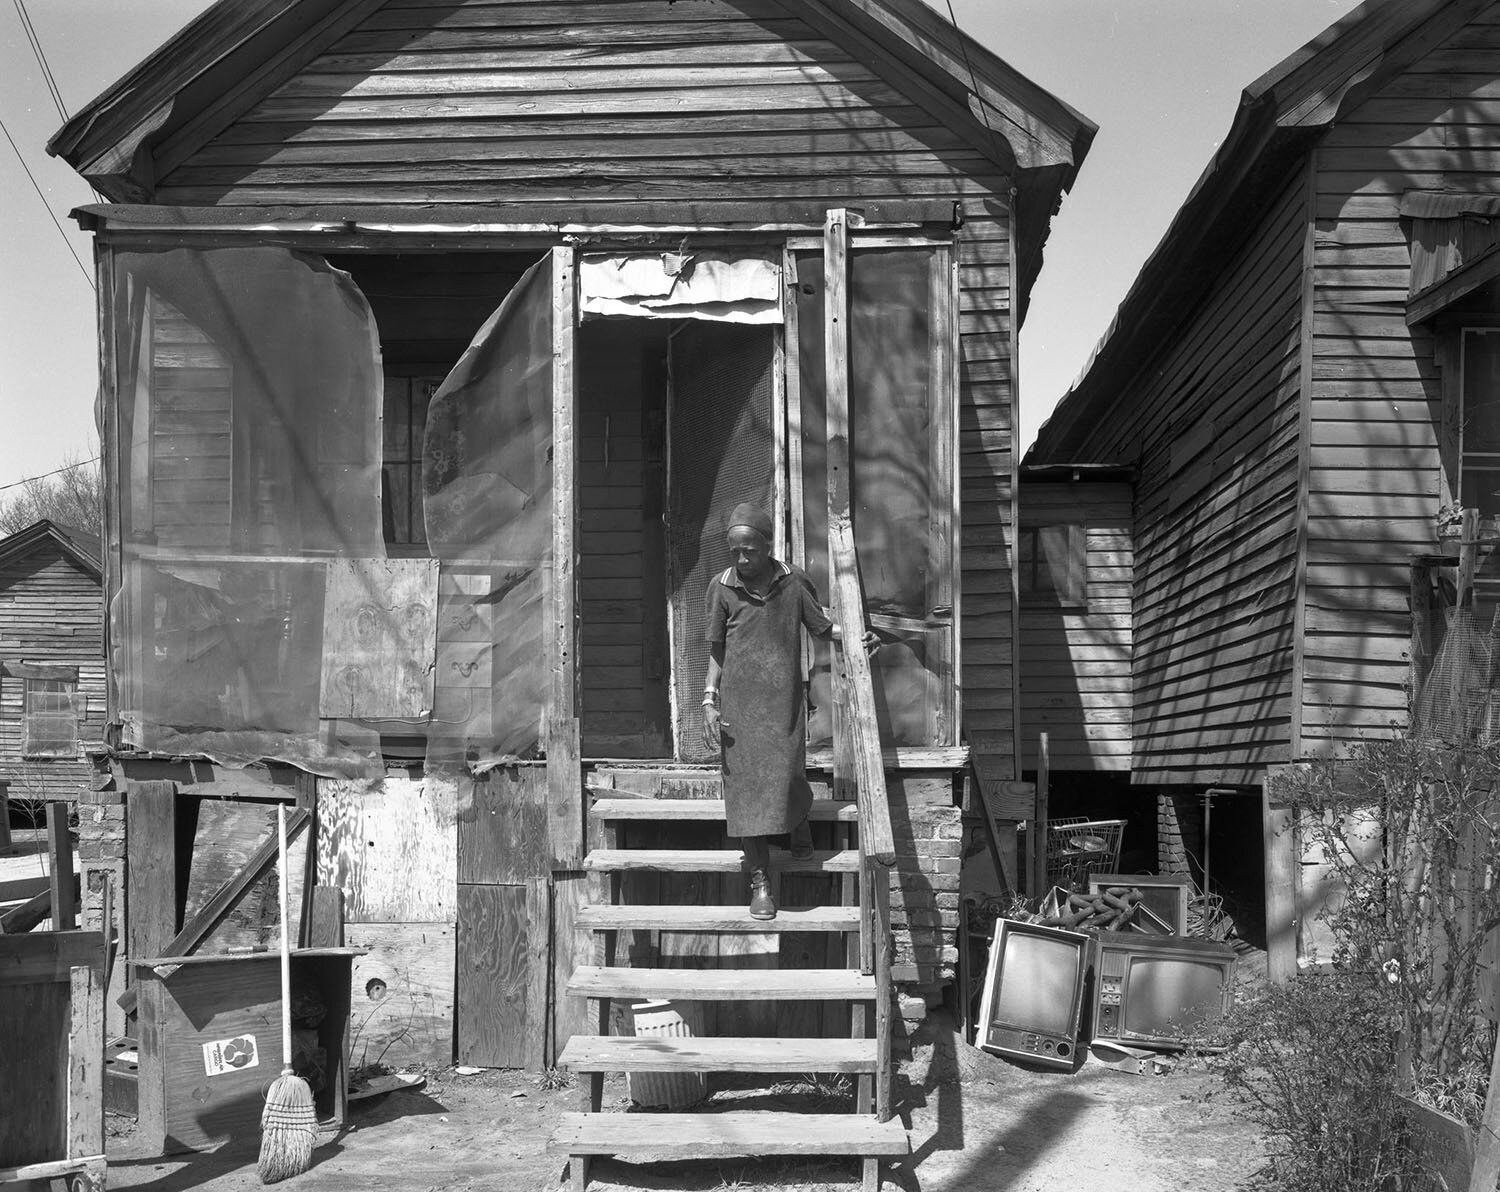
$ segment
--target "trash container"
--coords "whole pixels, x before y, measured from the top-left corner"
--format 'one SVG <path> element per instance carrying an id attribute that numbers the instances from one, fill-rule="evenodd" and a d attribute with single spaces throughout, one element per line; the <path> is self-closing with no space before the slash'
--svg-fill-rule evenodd
<path id="1" fill-rule="evenodd" d="M 682 1109 L 698 1104 L 706 1097 L 706 1076 L 700 1072 L 643 1072 L 627 1071 L 627 1082 L 631 1099 L 642 1106 L 655 1108 Z M 692 1033 L 687 1022 L 671 1000 L 653 999 L 631 1004 L 629 1017 L 635 1037 L 690 1037 Z"/>

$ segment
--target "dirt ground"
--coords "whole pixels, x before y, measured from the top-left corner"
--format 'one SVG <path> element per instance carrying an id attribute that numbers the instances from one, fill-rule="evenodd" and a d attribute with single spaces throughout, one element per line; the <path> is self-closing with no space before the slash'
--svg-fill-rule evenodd
<path id="1" fill-rule="evenodd" d="M 1073 1075 L 1026 1071 L 964 1044 L 940 1014 L 923 1025 L 899 1071 L 896 1103 L 911 1132 L 912 1156 L 886 1169 L 884 1188 L 920 1192 L 1224 1192 L 1239 1187 L 1261 1162 L 1260 1142 L 1203 1062 L 1183 1062 L 1167 1075 L 1136 1077 L 1090 1062 Z M 575 1108 L 574 1090 L 542 1088 L 538 1078 L 519 1072 L 489 1071 L 467 1077 L 448 1069 L 430 1074 L 422 1091 L 399 1091 L 352 1104 L 348 1127 L 316 1150 L 312 1171 L 290 1184 L 331 1192 L 389 1188 L 433 1192 L 461 1189 L 550 1192 L 562 1183 L 565 1161 L 544 1149 L 558 1113 Z M 854 1161 L 725 1160 L 647 1165 L 605 1160 L 594 1163 L 591 1186 L 599 1192 L 769 1190 L 833 1192 L 860 1186 Z M 165 1157 L 147 1156 L 129 1118 L 109 1119 L 110 1189 L 245 1191 L 261 1188 L 256 1172 L 258 1137 L 232 1140 L 211 1154 Z M 825 1082 L 787 1081 L 766 1094 L 713 1085 L 713 1101 L 739 1108 L 788 1108 L 800 1104 L 830 1112 L 846 1107 Z M 622 1076 L 606 1083 L 606 1109 L 622 1110 L 630 1105 Z"/>

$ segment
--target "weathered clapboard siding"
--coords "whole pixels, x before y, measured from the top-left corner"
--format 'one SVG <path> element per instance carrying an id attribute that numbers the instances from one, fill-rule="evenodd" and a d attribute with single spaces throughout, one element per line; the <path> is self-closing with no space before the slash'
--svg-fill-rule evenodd
<path id="1" fill-rule="evenodd" d="M 1317 755 L 1361 735 L 1382 735 L 1406 726 L 1410 628 L 1406 607 L 1410 557 L 1436 550 L 1435 517 L 1441 499 L 1437 434 L 1442 389 L 1429 332 L 1405 327 L 1410 255 L 1398 208 L 1403 191 L 1420 189 L 1500 193 L 1500 158 L 1495 150 L 1500 100 L 1495 64 L 1500 58 L 1500 5 L 1492 5 L 1485 13 L 1342 118 L 1315 150 L 1317 225 L 1308 521 L 1303 754 Z"/>
<path id="2" fill-rule="evenodd" d="M 778 3 L 742 0 L 680 4 L 589 1 L 563 5 L 512 3 L 387 4 L 212 141 L 168 173 L 157 189 L 158 202 L 268 204 L 341 201 L 354 192 L 364 204 L 493 201 L 498 184 L 509 201 L 719 198 L 730 180 L 738 198 L 809 198 L 1005 192 L 984 160 L 929 113 Z"/>
<path id="3" fill-rule="evenodd" d="M 1258 767 L 1288 757 L 1292 682 L 1302 257 L 1306 212 L 1303 180 L 1291 177 L 1159 355 L 1124 387 L 1110 417 L 1096 421 L 1073 458 L 1137 464 L 1133 588 L 1133 782 L 1195 781 L 1253 782 Z"/>
<path id="4" fill-rule="evenodd" d="M 73 560 L 54 538 L 46 537 L 28 550 L 0 560 L 0 661 L 78 668 L 77 694 L 84 700 L 84 713 L 79 722 L 80 746 L 74 758 L 23 759 L 25 681 L 8 673 L 0 674 L 0 781 L 9 782 L 9 795 L 16 799 L 75 799 L 88 785 L 93 771 L 83 752 L 85 746 L 102 744 L 105 710 L 105 672 L 102 638 L 103 613 L 100 580 Z"/>
<path id="5" fill-rule="evenodd" d="M 1085 526 L 1084 606 L 1063 606 L 1023 593 L 1019 629 L 1019 652 L 1023 770 L 1036 767 L 1039 733 L 1048 732 L 1051 766 L 1056 770 L 1129 770 L 1132 744 L 1131 641 L 1132 544 L 1131 533 L 1132 492 L 1128 483 L 1024 483 L 1020 491 L 1021 528 L 1059 523 Z"/>
<path id="6" fill-rule="evenodd" d="M 658 201 L 687 216 L 693 202 L 719 200 L 813 200 L 831 206 L 888 198 L 956 200 L 966 221 L 958 233 L 960 288 L 960 477 L 963 533 L 963 696 L 969 724 L 986 732 L 985 749 L 1008 771 L 1015 741 L 1009 551 L 1013 455 L 1009 180 L 930 113 L 779 3 L 768 0 L 694 0 L 693 4 L 600 0 L 544 5 L 523 0 L 402 3 L 385 4 L 241 118 L 160 178 L 153 200 L 165 204 L 413 204 L 549 201 L 566 220 L 569 204 Z M 588 627 L 627 602 L 615 577 L 595 591 L 584 574 L 584 683 L 609 683 L 610 674 L 589 675 L 611 630 Z M 626 695 L 585 691 L 585 734 L 592 728 L 601 741 L 642 715 Z M 586 534 L 591 516 L 586 492 L 581 513 Z M 991 535 L 973 545 L 971 526 Z"/>

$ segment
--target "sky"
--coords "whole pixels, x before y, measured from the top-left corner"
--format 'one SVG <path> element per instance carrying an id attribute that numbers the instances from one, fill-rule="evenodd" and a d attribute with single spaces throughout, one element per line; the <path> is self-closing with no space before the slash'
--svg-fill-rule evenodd
<path id="1" fill-rule="evenodd" d="M 1027 446 L 1053 406 L 1080 374 L 1133 280 L 1230 126 L 1242 88 L 1356 6 L 1356 0 L 951 0 L 959 26 L 1032 80 L 1100 125 L 1092 149 L 1053 223 L 1045 261 L 1020 338 L 1020 446 Z M 12 484 L 93 452 L 97 354 L 90 240 L 66 215 L 95 197 L 73 170 L 45 154 L 45 142 L 62 124 L 28 43 L 20 13 L 27 12 L 68 113 L 78 110 L 209 5 L 206 0 L 14 0 L 0 7 L 0 118 L 21 156 L 0 136 L 0 205 L 7 227 L 0 235 L 0 486 Z M 946 15 L 949 0 L 927 0 Z"/>

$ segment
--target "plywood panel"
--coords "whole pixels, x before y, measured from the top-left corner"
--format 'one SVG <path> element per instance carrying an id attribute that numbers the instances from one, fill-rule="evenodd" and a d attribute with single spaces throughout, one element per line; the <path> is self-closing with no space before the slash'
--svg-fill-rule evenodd
<path id="1" fill-rule="evenodd" d="M 538 1072 L 544 1065 L 547 1030 L 547 967 L 550 953 L 547 879 L 536 879 L 521 885 L 459 885 L 459 904 L 456 1008 L 457 1061 L 487 1067 L 522 1067 Z"/>
<path id="2" fill-rule="evenodd" d="M 320 778 L 318 788 L 317 884 L 336 885 L 345 891 L 346 917 L 350 923 L 451 922 L 456 918 L 458 788 L 454 778 L 431 774 L 419 780 L 393 774 L 375 782 Z"/>
<path id="3" fill-rule="evenodd" d="M 328 564 L 325 599 L 320 716 L 327 718 L 394 718 L 424 721 L 433 707 L 437 613 L 438 562 L 434 559 L 332 559 Z"/>
<path id="4" fill-rule="evenodd" d="M 520 884 L 533 877 L 544 877 L 549 870 L 547 847 L 546 770 L 541 766 L 518 766 L 494 770 L 479 776 L 463 776 L 457 780 L 457 882 Z"/>
<path id="5" fill-rule="evenodd" d="M 456 945 L 454 923 L 393 923 L 351 922 L 345 926 L 348 947 L 368 949 L 368 954 L 354 959 L 351 987 L 351 1063 L 354 1068 L 381 1062 L 391 1068 L 445 1066 L 453 1061 Z"/>

